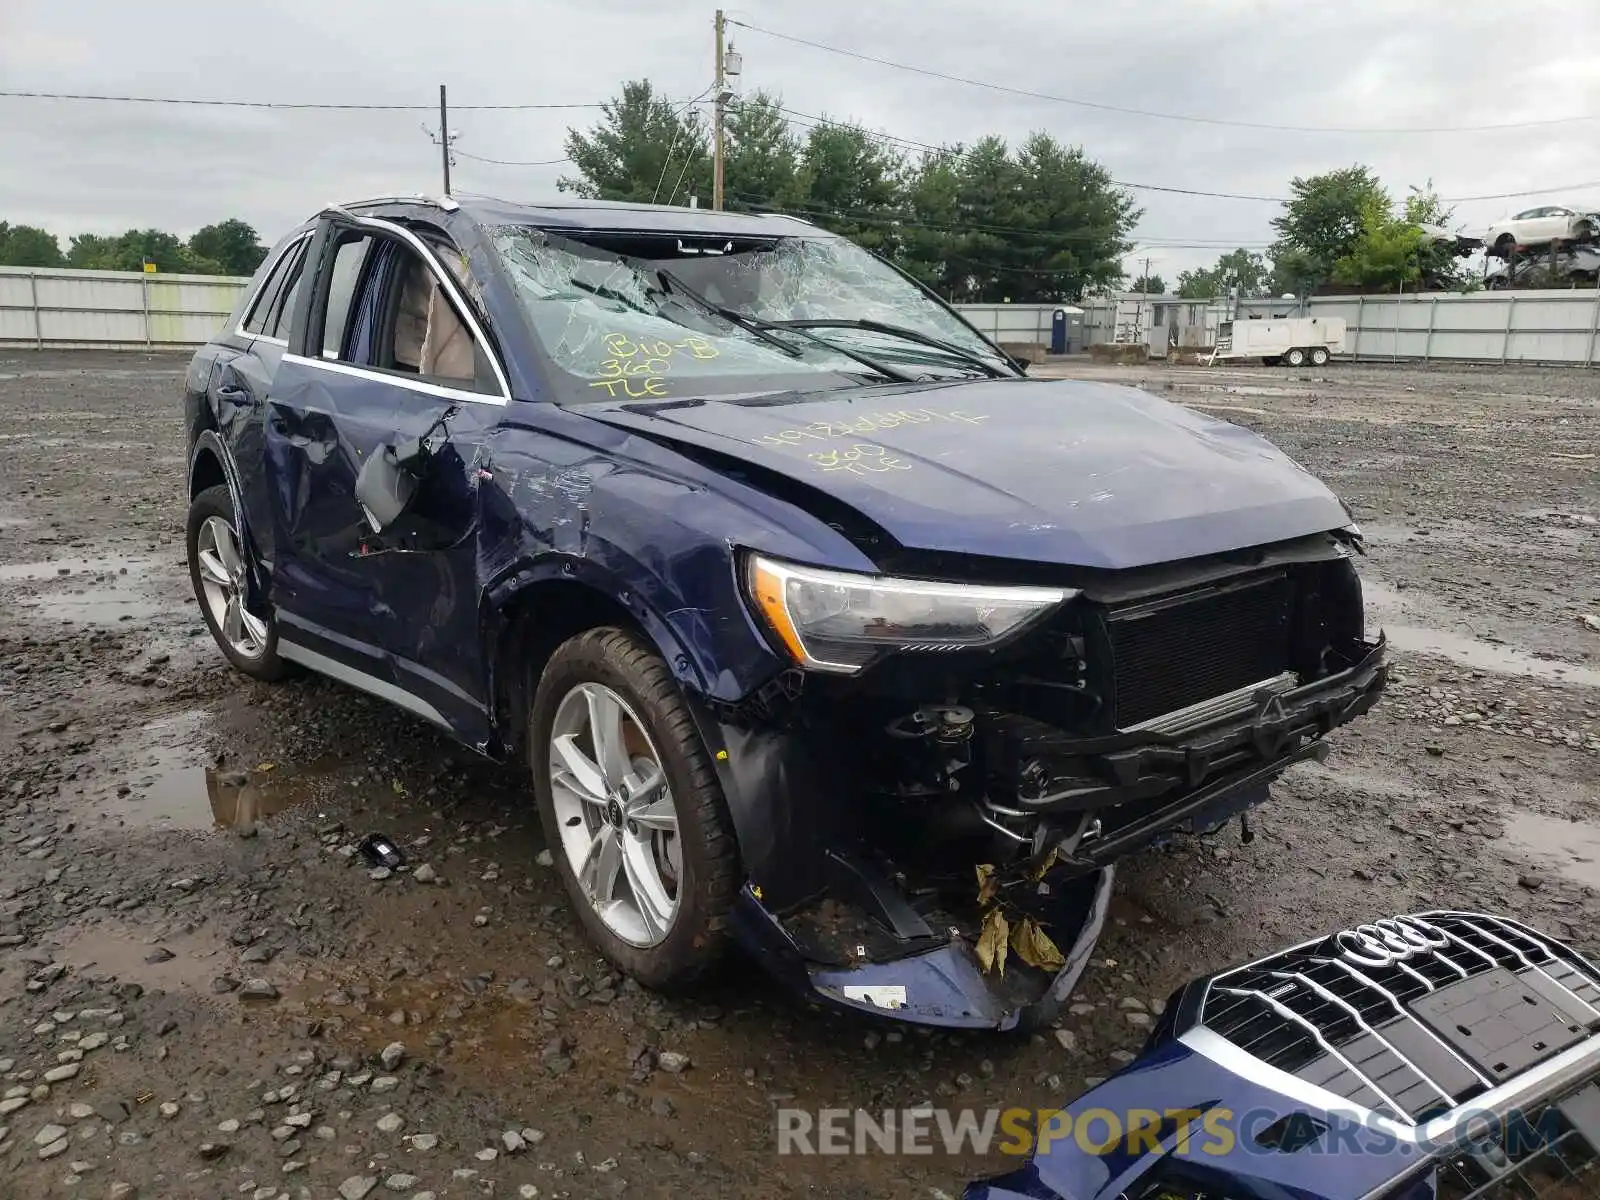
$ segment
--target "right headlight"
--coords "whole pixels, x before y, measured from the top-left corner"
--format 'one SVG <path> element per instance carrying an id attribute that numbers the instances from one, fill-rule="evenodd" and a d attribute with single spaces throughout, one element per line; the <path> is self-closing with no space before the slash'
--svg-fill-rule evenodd
<path id="1" fill-rule="evenodd" d="M 851 675 L 885 654 L 895 651 L 937 652 L 995 646 L 1076 594 L 1071 589 L 997 586 L 893 578 L 796 565 L 751 554 L 746 563 L 746 588 L 754 610 L 799 665 L 816 670 Z"/>

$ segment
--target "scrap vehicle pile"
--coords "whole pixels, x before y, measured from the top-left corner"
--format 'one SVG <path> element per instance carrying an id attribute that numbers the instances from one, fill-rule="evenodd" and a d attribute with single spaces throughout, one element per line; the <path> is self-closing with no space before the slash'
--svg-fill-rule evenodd
<path id="1" fill-rule="evenodd" d="M 1027 379 L 1024 369 L 928 291 L 855 245 L 798 219 L 582 202 L 546 206 L 388 199 L 327 209 L 276 247 L 227 330 L 194 357 L 187 384 L 193 577 L 207 622 L 229 661 L 259 679 L 307 666 L 395 702 L 490 755 L 528 761 L 550 849 L 587 933 L 617 965 L 649 984 L 681 983 L 712 963 L 733 935 L 782 977 L 833 1002 L 940 1024 L 1012 1027 L 1051 1016 L 1088 960 L 1119 858 L 1175 831 L 1206 831 L 1246 812 L 1290 764 L 1326 755 L 1328 733 L 1371 708 L 1385 685 L 1384 643 L 1366 633 L 1351 513 L 1332 492 L 1256 434 L 1128 387 Z"/>

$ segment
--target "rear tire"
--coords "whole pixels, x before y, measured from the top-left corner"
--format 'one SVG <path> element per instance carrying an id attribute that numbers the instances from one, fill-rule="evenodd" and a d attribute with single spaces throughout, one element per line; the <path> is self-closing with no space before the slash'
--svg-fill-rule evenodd
<path id="1" fill-rule="evenodd" d="M 1495 242 L 1490 252 L 1499 258 L 1509 261 L 1517 245 L 1515 238 L 1510 234 L 1503 234 Z"/>
<path id="2" fill-rule="evenodd" d="M 1288 366 L 1296 368 L 1303 366 L 1306 361 L 1306 353 L 1304 349 L 1300 348 L 1293 348 L 1288 351 L 1284 357 L 1284 361 Z"/>
<path id="3" fill-rule="evenodd" d="M 203 490 L 191 503 L 186 528 L 186 543 L 192 588 L 206 624 L 223 655 L 240 672 L 261 681 L 277 681 L 287 673 L 288 665 L 277 654 L 278 634 L 274 615 L 270 611 L 263 617 L 243 606 L 248 589 L 248 543 L 241 537 L 230 490 L 221 484 Z"/>
<path id="4" fill-rule="evenodd" d="M 574 636 L 555 650 L 538 681 L 529 718 L 528 751 L 536 802 L 553 863 L 590 941 L 620 970 L 653 988 L 678 988 L 693 982 L 719 960 L 728 945 L 728 914 L 743 876 L 737 845 L 720 784 L 691 713 L 665 662 L 650 644 L 629 630 L 604 626 Z"/>
<path id="5" fill-rule="evenodd" d="M 1311 362 L 1313 366 L 1320 367 L 1324 366 L 1329 362 L 1330 356 L 1329 351 L 1324 347 L 1314 347 L 1311 352 Z"/>

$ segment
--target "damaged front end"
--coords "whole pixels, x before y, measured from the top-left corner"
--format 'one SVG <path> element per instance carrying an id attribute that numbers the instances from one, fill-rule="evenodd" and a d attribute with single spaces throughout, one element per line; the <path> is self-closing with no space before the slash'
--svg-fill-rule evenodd
<path id="1" fill-rule="evenodd" d="M 1386 681 L 1383 642 L 1364 637 L 1360 591 L 1347 539 L 1328 535 L 1173 567 L 1082 573 L 1069 586 L 1045 572 L 1031 585 L 976 599 L 982 620 L 955 608 L 941 623 L 912 615 L 913 605 L 874 599 L 873 638 L 845 638 L 852 584 L 828 577 L 791 588 L 793 570 L 752 557 L 747 565 L 753 609 L 770 624 L 773 642 L 801 662 L 758 695 L 703 716 L 738 823 L 750 880 L 737 919 L 741 937 L 783 975 L 828 1001 L 938 1025 L 1010 1028 L 1046 1021 L 1070 992 L 1099 933 L 1117 859 L 1176 832 L 1208 833 L 1266 798 L 1267 784 L 1292 763 L 1326 756 L 1324 734 L 1372 708 Z M 975 645 L 974 624 L 1005 625 L 1008 604 L 1039 606 L 989 645 Z M 923 621 L 889 652 L 897 625 Z M 937 565 L 941 579 L 960 572 L 946 561 Z"/>

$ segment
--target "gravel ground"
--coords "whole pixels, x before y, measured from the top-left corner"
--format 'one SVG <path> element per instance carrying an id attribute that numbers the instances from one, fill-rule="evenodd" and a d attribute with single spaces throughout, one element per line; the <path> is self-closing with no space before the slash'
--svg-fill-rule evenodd
<path id="1" fill-rule="evenodd" d="M 616 977 L 585 947 L 550 869 L 520 775 L 482 762 L 385 705 L 315 677 L 259 686 L 225 669 L 203 630 L 184 571 L 180 358 L 0 353 L 0 1030 L 0 1196 L 160 1197 L 565 1196 L 955 1196 L 966 1177 L 1013 1164 L 945 1156 L 776 1158 L 772 1108 L 1054 1105 L 1128 1058 L 1163 996 L 1186 978 L 1311 934 L 1385 913 L 1442 905 L 1498 909 L 1600 952 L 1600 633 L 1582 619 L 1600 614 L 1600 374 L 1551 370 L 1429 370 L 1340 365 L 1319 373 L 1052 364 L 1038 370 L 1135 383 L 1268 434 L 1347 497 L 1369 534 L 1368 602 L 1396 645 L 1400 678 L 1378 712 L 1338 736 L 1331 760 L 1291 771 L 1243 845 L 1234 831 L 1139 856 L 1121 872 L 1113 920 L 1063 1029 L 1033 1038 L 930 1033 L 810 1010 L 738 958 L 695 996 L 662 999 Z M 354 849 L 374 829 L 404 845 L 408 869 L 375 874 Z"/>

